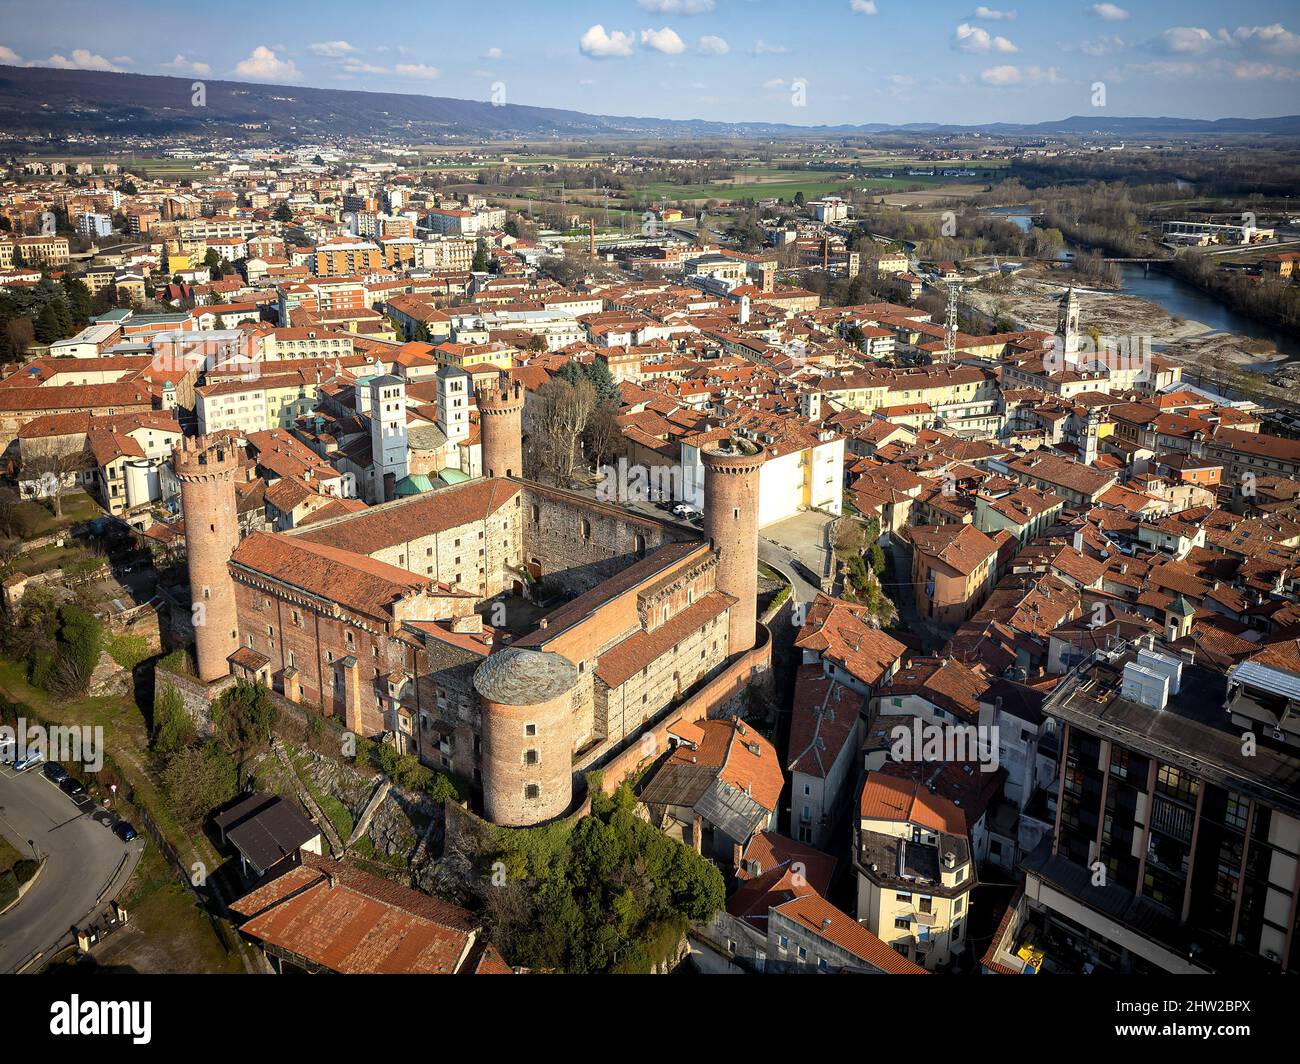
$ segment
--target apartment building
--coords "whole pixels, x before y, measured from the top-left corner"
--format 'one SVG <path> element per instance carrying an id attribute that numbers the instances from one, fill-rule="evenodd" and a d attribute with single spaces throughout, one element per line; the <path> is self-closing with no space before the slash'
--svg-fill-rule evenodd
<path id="1" fill-rule="evenodd" d="M 1300 676 L 1300 657 L 1294 640 L 1269 647 L 1225 675 L 1149 637 L 1095 651 L 1045 700 L 1044 713 L 1060 721 L 1061 755 L 1054 834 L 1023 862 L 1026 880 L 1021 917 L 1040 929 L 1039 942 L 1052 930 L 1072 941 L 1071 956 L 1045 959 L 1062 969 L 1085 964 L 1093 971 L 1243 974 L 1300 970 L 1300 950 L 1295 949 L 1300 891 L 1300 803 L 1293 785 L 1300 767 L 1300 748 L 1287 709 Z"/>
<path id="2" fill-rule="evenodd" d="M 931 971 L 949 965 L 965 945 L 971 893 L 977 882 L 963 811 L 951 801 L 932 792 L 921 781 L 871 771 L 863 783 L 853 841 L 853 861 L 857 890 L 856 915 L 859 922 L 903 957 Z"/>

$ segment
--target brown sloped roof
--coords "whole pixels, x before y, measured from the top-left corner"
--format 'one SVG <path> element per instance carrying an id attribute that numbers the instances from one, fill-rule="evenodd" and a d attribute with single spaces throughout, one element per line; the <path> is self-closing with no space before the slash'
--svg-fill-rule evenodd
<path id="1" fill-rule="evenodd" d="M 477 925 L 470 912 L 344 865 L 309 853 L 303 853 L 303 864 L 260 886 L 233 903 L 230 909 L 248 918 L 240 929 L 245 934 L 341 974 L 451 974 L 458 971 L 477 936 Z"/>

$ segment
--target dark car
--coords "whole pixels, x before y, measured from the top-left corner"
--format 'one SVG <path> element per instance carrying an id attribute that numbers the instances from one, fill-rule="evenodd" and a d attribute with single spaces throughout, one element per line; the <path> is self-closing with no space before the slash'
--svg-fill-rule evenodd
<path id="1" fill-rule="evenodd" d="M 129 822 L 123 820 L 116 823 L 113 827 L 113 832 L 124 842 L 128 843 L 136 839 L 138 834 L 134 828 Z"/>
<path id="2" fill-rule="evenodd" d="M 68 778 L 68 773 L 59 763 L 50 762 L 45 765 L 43 770 L 46 777 L 51 781 L 57 784 L 62 784 L 63 781 Z"/>
<path id="3" fill-rule="evenodd" d="M 59 783 L 60 789 L 69 796 L 75 799 L 85 798 L 87 794 L 85 786 L 78 780 L 70 776 L 65 774 L 65 776 Z"/>

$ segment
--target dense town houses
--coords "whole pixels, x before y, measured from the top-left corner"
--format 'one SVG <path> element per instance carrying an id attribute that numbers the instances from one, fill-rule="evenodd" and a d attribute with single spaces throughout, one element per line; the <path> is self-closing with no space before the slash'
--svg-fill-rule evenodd
<path id="1" fill-rule="evenodd" d="M 0 291 L 35 297 L 81 284 L 92 301 L 66 329 L 44 321 L 0 375 L 0 448 L 18 499 L 55 505 L 78 488 L 171 579 L 149 601 L 168 649 L 193 646 L 184 710 L 204 730 L 222 699 L 252 683 L 294 720 L 325 722 L 463 786 L 444 815 L 522 832 L 591 813 L 625 787 L 640 819 L 722 873 L 726 903 L 683 934 L 703 971 L 945 973 L 1300 971 L 1299 898 L 1300 441 L 1273 433 L 1259 405 L 1189 383 L 1174 358 L 1091 350 L 1075 288 L 1061 285 L 1057 330 L 960 331 L 919 304 L 958 264 L 927 270 L 893 243 L 860 252 L 845 239 L 853 205 L 834 195 L 800 206 L 799 220 L 760 225 L 771 247 L 745 254 L 707 228 L 619 239 L 590 227 L 538 232 L 513 205 L 427 186 L 396 162 L 317 165 L 316 151 L 243 159 L 191 180 L 101 175 L 76 193 L 48 167 L 0 186 Z M 241 857 L 240 930 L 277 971 L 510 972 L 477 914 L 327 857 L 307 815 L 248 797 L 224 815 Z M 831 306 L 788 263 L 839 277 L 889 278 L 890 299 Z M 31 227 L 56 206 L 96 252 Z M 6 573 L 5 610 L 17 610 L 37 572 Z M 1271 256 L 1264 267 L 1289 276 L 1294 256 Z M 659 207 L 655 224 L 678 225 L 681 212 Z M 412 945 L 384 952 L 397 926 Z"/>

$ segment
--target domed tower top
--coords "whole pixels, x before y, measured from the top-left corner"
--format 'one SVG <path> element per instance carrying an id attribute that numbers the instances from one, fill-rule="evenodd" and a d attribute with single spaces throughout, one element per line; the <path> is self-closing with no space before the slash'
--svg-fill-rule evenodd
<path id="1" fill-rule="evenodd" d="M 475 671 L 473 681 L 482 712 L 482 776 L 484 812 L 493 823 L 512 827 L 538 824 L 564 814 L 572 803 L 573 701 L 579 678 L 578 668 L 566 658 L 556 653 L 515 647 L 491 654 Z"/>
<path id="2" fill-rule="evenodd" d="M 557 653 L 513 647 L 489 655 L 474 672 L 473 681 L 475 689 L 484 701 L 497 705 L 522 707 L 542 704 L 571 691 L 577 682 L 578 670 L 568 659 Z"/>

